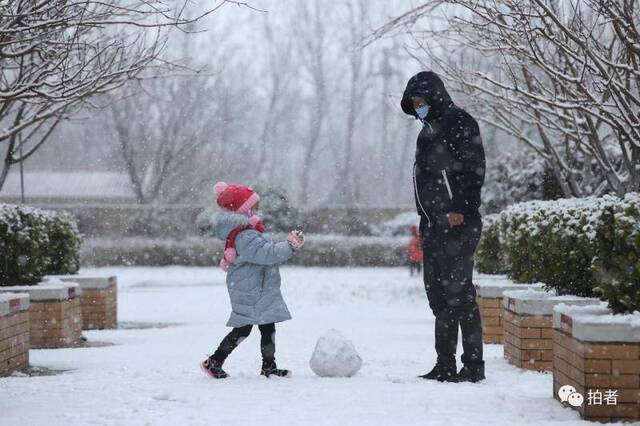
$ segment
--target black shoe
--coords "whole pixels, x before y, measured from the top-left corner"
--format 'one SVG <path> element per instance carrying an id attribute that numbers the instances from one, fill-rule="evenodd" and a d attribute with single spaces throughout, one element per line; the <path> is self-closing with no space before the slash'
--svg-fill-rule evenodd
<path id="1" fill-rule="evenodd" d="M 452 378 L 456 376 L 456 365 L 454 364 L 437 362 L 433 369 L 429 373 L 419 376 L 419 378 L 430 380 L 436 380 L 440 382 L 448 381 Z"/>
<path id="2" fill-rule="evenodd" d="M 292 372 L 290 370 L 278 369 L 275 363 L 263 363 L 262 369 L 260 374 L 268 378 L 268 377 L 272 376 L 279 377 L 289 378 L 292 376 Z"/>
<path id="3" fill-rule="evenodd" d="M 484 364 L 480 364 L 476 365 L 465 365 L 461 368 L 460 372 L 453 377 L 448 381 L 459 383 L 464 382 L 468 382 L 475 383 L 481 381 L 485 379 L 484 368 Z"/>

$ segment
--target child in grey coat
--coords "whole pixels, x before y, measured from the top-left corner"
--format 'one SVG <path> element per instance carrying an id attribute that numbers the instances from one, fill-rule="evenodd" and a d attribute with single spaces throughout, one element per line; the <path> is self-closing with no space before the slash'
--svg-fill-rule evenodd
<path id="1" fill-rule="evenodd" d="M 254 325 L 258 325 L 261 335 L 261 349 L 263 361 L 261 375 L 268 376 L 291 377 L 291 371 L 277 368 L 275 360 L 275 323 L 292 319 L 280 290 L 281 279 L 278 265 L 290 259 L 296 250 L 304 245 L 304 235 L 299 230 L 290 233 L 286 242 L 275 243 L 269 234 L 265 234 L 264 226 L 256 214 L 260 199 L 258 195 L 252 188 L 241 185 L 228 185 L 222 181 L 215 185 L 218 206 L 223 209 L 212 217 L 212 227 L 215 236 L 225 242 L 224 256 L 220 265 L 227 273 L 227 285 L 231 302 L 232 310 L 227 326 L 233 327 L 232 331 L 223 339 L 215 353 L 202 363 L 203 370 L 212 378 L 225 378 L 229 376 L 222 368 L 223 364 L 228 356 L 250 333 Z"/>

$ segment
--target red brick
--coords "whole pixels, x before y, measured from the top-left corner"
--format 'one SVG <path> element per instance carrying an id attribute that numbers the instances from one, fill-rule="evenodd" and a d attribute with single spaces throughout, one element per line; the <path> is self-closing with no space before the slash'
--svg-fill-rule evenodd
<path id="1" fill-rule="evenodd" d="M 589 405 L 585 403 L 583 411 L 584 412 L 583 416 L 585 419 L 589 419 L 593 417 L 608 417 L 613 420 L 618 419 L 635 419 L 639 418 L 639 406 L 636 404 L 622 404 L 620 403 L 616 405 Z"/>
<path id="2" fill-rule="evenodd" d="M 498 317 L 502 316 L 502 309 L 500 308 L 483 308 L 481 313 L 483 317 L 485 316 L 494 317 Z"/>
<path id="3" fill-rule="evenodd" d="M 611 374 L 600 374 L 596 373 L 594 374 L 585 374 L 585 386 L 593 388 L 611 388 Z"/>
<path id="4" fill-rule="evenodd" d="M 612 344 L 585 344 L 585 358 L 592 359 L 608 359 L 631 360 L 636 360 L 640 359 L 640 345 Z"/>
<path id="5" fill-rule="evenodd" d="M 583 356 L 585 349 L 585 345 L 567 334 L 561 331 L 557 330 L 553 330 L 554 342 L 556 342 L 560 345 L 579 356 Z"/>
<path id="6" fill-rule="evenodd" d="M 483 343 L 488 344 L 501 344 L 503 343 L 503 339 L 502 335 L 492 334 L 484 334 L 483 337 Z"/>
<path id="7" fill-rule="evenodd" d="M 640 374 L 612 374 L 610 377 L 611 387 L 614 388 L 640 388 Z"/>
<path id="8" fill-rule="evenodd" d="M 586 359 L 584 362 L 584 373 L 611 373 L 611 360 Z"/>
<path id="9" fill-rule="evenodd" d="M 611 363 L 612 363 L 611 368 L 613 374 L 640 374 L 640 360 L 612 360 Z"/>
<path id="10" fill-rule="evenodd" d="M 484 308 L 497 308 L 501 309 L 502 307 L 502 299 L 500 298 L 478 298 L 478 304 L 482 306 Z"/>
<path id="11" fill-rule="evenodd" d="M 501 319 L 498 317 L 484 317 L 483 316 L 482 321 L 483 326 L 500 326 L 501 324 Z"/>
<path id="12" fill-rule="evenodd" d="M 618 393 L 618 397 L 617 399 L 618 403 L 631 403 L 640 404 L 640 389 L 617 389 Z"/>

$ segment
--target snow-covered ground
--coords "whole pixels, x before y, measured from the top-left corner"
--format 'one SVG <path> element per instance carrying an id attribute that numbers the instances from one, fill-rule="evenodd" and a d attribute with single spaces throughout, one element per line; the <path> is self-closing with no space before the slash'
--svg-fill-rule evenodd
<path id="1" fill-rule="evenodd" d="M 232 378 L 215 382 L 200 371 L 198 363 L 213 351 L 228 329 L 224 326 L 230 310 L 223 274 L 219 269 L 178 267 L 152 268 L 129 267 L 88 270 L 84 273 L 117 273 L 119 280 L 119 319 L 125 326 L 131 322 L 160 323 L 164 328 L 130 329 L 84 332 L 90 341 L 111 342 L 112 346 L 86 348 L 31 351 L 31 364 L 68 372 L 46 377 L 13 377 L 0 379 L 0 425 L 17 425 L 285 425 L 501 425 L 584 424 L 575 413 L 552 399 L 552 375 L 522 371 L 506 364 L 500 345 L 485 345 L 487 380 L 478 384 L 435 383 L 415 378 L 430 369 L 435 360 L 433 345 L 433 322 L 419 278 L 409 278 L 405 268 L 359 268 L 349 269 L 283 268 L 283 292 L 295 319 L 278 325 L 277 356 L 279 366 L 294 370 L 293 379 L 266 379 L 258 376 L 260 361 L 258 330 L 234 352 L 225 365 Z M 353 341 L 364 362 L 361 370 L 352 378 L 319 378 L 307 366 L 318 337 L 332 327 L 337 329 Z"/>

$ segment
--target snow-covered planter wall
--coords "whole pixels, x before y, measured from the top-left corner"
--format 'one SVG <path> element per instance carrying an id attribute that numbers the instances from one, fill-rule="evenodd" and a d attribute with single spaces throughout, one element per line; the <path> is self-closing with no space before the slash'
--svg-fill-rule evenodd
<path id="1" fill-rule="evenodd" d="M 29 320 L 29 298 L 28 294 L 4 294 L 0 293 L 0 377 L 9 375 L 15 371 L 27 368 L 29 363 L 29 333 L 30 329 Z"/>
<path id="2" fill-rule="evenodd" d="M 624 420 L 628 421 L 640 419 L 640 313 L 620 315 L 613 315 L 611 310 L 603 304 L 597 306 L 575 306 L 559 305 L 554 308 L 553 319 L 553 367 L 554 397 L 562 402 L 559 390 L 564 386 L 570 386 L 583 397 L 583 403 L 579 405 L 565 404 L 571 408 L 577 410 L 584 419 L 605 422 Z"/>
<path id="3" fill-rule="evenodd" d="M 553 352 L 552 327 L 553 307 L 561 303 L 573 305 L 596 305 L 600 303 L 597 299 L 574 296 L 557 296 L 555 292 L 546 292 L 527 290 L 519 290 L 515 291 L 506 291 L 503 297 L 504 354 L 509 363 L 520 368 L 539 371 L 547 371 L 552 369 Z"/>
<path id="4" fill-rule="evenodd" d="M 46 211 L 29 207 L 4 204 L 0 204 L 0 285 L 27 284 L 37 284 L 44 274 L 62 274 L 75 273 L 79 267 L 79 250 L 81 238 L 74 218 L 66 213 Z"/>
<path id="5" fill-rule="evenodd" d="M 74 282 L 79 284 L 81 289 L 81 298 L 82 330 L 105 329 L 117 328 L 117 276 L 94 276 L 72 275 L 55 275 L 45 277 L 46 282 L 58 280 L 65 282 Z"/>
<path id="6" fill-rule="evenodd" d="M 640 196 L 636 193 L 631 193 L 622 198 L 610 195 L 599 198 L 569 199 L 553 201 L 536 201 L 512 205 L 496 217 L 489 217 L 485 222 L 484 236 L 478 251 L 478 266 L 481 271 L 496 272 L 505 269 L 509 277 L 518 282 L 544 282 L 549 288 L 557 290 L 561 294 L 588 296 L 598 295 L 608 302 L 610 307 L 617 312 L 630 312 L 640 309 Z"/>
<path id="7" fill-rule="evenodd" d="M 76 283 L 49 282 L 31 286 L 10 286 L 1 288 L 0 292 L 11 293 L 25 293 L 29 294 L 30 304 L 29 320 L 30 326 L 30 347 L 35 348 L 54 348 L 74 346 L 81 341 L 82 323 L 80 305 L 80 286 Z"/>
<path id="8" fill-rule="evenodd" d="M 539 291 L 543 290 L 543 284 L 520 284 L 514 283 L 506 278 L 501 279 L 493 276 L 491 280 L 477 280 L 474 284 L 476 291 L 476 300 L 478 304 L 482 320 L 483 334 L 483 342 L 486 344 L 499 344 L 503 343 L 503 309 L 502 305 L 503 295 L 504 291 L 523 289 L 530 289 Z"/>

